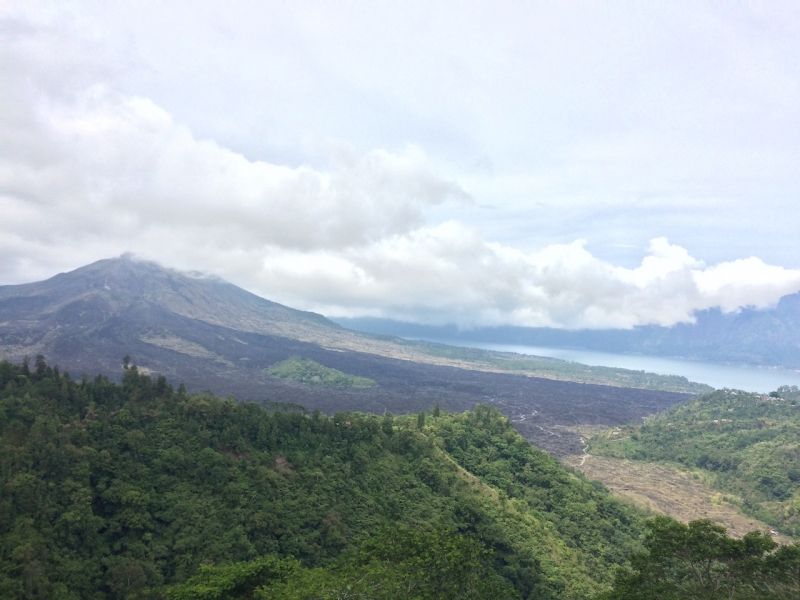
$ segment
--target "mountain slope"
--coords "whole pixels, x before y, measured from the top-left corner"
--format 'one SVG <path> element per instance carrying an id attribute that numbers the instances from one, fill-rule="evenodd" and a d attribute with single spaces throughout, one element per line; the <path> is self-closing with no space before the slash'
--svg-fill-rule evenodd
<path id="1" fill-rule="evenodd" d="M 318 314 L 296 310 L 264 299 L 217 278 L 183 273 L 124 255 L 118 258 L 103 260 L 41 282 L 0 287 L 0 357 L 15 360 L 43 353 L 63 365 L 111 373 L 116 371 L 122 356 L 136 352 L 139 364 L 156 347 L 197 358 L 205 358 L 223 364 L 237 363 L 238 357 L 221 356 L 212 337 L 206 336 L 206 344 L 177 335 L 175 329 L 187 330 L 180 323 L 195 323 L 218 328 L 216 338 L 236 340 L 232 332 L 251 333 L 313 344 L 323 348 L 367 353 L 385 357 L 429 364 L 475 369 L 491 372 L 513 372 L 563 380 L 692 393 L 703 391 L 703 387 L 676 376 L 662 376 L 634 371 L 585 366 L 549 358 L 523 357 L 508 353 L 482 352 L 370 335 L 346 329 Z M 100 342 L 103 351 L 91 356 L 79 349 L 95 347 Z M 136 347 L 138 342 L 148 344 L 150 348 Z M 123 331 L 126 337 L 113 337 Z"/>
<path id="2" fill-rule="evenodd" d="M 410 412 L 438 405 L 451 410 L 462 410 L 489 401 L 519 422 L 520 429 L 533 441 L 555 452 L 575 452 L 581 448 L 578 435 L 562 428 L 582 423 L 610 425 L 627 422 L 671 405 L 686 397 L 675 393 L 572 383 L 528 376 L 527 363 L 492 353 L 452 355 L 457 349 L 408 344 L 349 331 L 317 315 L 288 308 L 260 298 L 227 283 L 212 278 L 191 276 L 127 257 L 102 261 L 39 283 L 0 287 L 0 357 L 15 360 L 40 354 L 69 372 L 118 376 L 123 356 L 130 355 L 142 370 L 163 375 L 186 384 L 190 390 L 209 390 L 257 402 L 274 397 L 332 414 L 338 410 Z M 276 365 L 290 359 L 312 360 L 322 372 L 338 371 L 341 381 L 374 381 L 370 386 L 317 385 L 277 375 Z M 695 390 L 685 379 L 653 378 L 647 384 L 685 391 Z M 581 375 L 597 373 L 600 381 L 609 381 L 608 370 L 586 368 Z M 641 373 L 621 372 L 619 378 L 645 379 Z M 547 374 L 547 365 L 571 365 L 557 360 L 536 367 Z"/>
<path id="3" fill-rule="evenodd" d="M 175 315 L 237 330 L 290 336 L 299 339 L 323 337 L 334 331 L 341 334 L 341 328 L 320 315 L 297 310 L 266 300 L 222 280 L 204 276 L 195 276 L 164 268 L 152 263 L 125 256 L 115 259 L 106 259 L 41 282 L 12 286 L 0 286 L 0 319 L 8 330 L 11 322 L 23 312 L 31 317 L 25 320 L 27 337 L 17 339 L 20 348 L 29 353 L 38 347 L 47 350 L 48 333 L 57 327 L 61 333 L 75 334 L 90 333 L 107 319 L 129 312 L 145 313 L 158 309 Z"/>

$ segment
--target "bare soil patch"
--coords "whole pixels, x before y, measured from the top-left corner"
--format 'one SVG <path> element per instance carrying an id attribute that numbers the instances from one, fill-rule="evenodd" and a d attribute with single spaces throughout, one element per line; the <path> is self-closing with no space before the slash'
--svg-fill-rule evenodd
<path id="1" fill-rule="evenodd" d="M 683 522 L 699 519 L 709 519 L 727 528 L 731 535 L 739 537 L 750 531 L 771 531 L 769 525 L 746 515 L 723 494 L 712 488 L 688 471 L 671 466 L 660 464 L 582 454 L 576 454 L 563 459 L 565 463 L 579 470 L 589 478 L 603 483 L 616 495 L 652 512 L 665 514 Z M 786 544 L 794 541 L 786 535 L 772 535 L 777 542 Z"/>

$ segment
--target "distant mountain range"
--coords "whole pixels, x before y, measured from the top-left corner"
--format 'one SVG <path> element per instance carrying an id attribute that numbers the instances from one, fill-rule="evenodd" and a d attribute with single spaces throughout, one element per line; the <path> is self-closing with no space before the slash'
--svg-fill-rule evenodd
<path id="1" fill-rule="evenodd" d="M 548 328 L 498 327 L 463 329 L 454 326 L 431 326 L 374 318 L 337 319 L 338 323 L 350 328 L 370 333 L 414 338 L 447 340 L 455 343 L 468 341 L 505 344 L 566 347 L 608 352 L 642 354 L 725 363 L 800 368 L 800 294 L 792 294 L 782 298 L 775 308 L 761 310 L 746 308 L 734 313 L 724 313 L 717 308 L 696 313 L 696 322 L 691 324 L 679 324 L 672 327 L 646 326 L 625 330 L 568 330 Z"/>
<path id="2" fill-rule="evenodd" d="M 17 361 L 40 354 L 74 376 L 104 374 L 119 378 L 123 357 L 130 356 L 142 371 L 164 376 L 195 391 L 207 390 L 259 402 L 292 402 L 328 413 L 344 410 L 411 412 L 438 405 L 449 410 L 462 410 L 483 402 L 494 404 L 513 419 L 528 438 L 556 453 L 580 451 L 580 441 L 575 431 L 563 429 L 579 424 L 613 424 L 627 422 L 679 402 L 687 396 L 662 390 L 697 392 L 701 388 L 677 377 L 660 377 L 639 372 L 581 366 L 561 361 L 414 343 L 350 331 L 315 313 L 296 310 L 259 297 L 218 278 L 180 272 L 125 256 L 97 262 L 41 282 L 0 287 L 0 358 Z M 594 386 L 591 382 L 615 383 L 629 387 Z M 581 384 L 554 379 L 576 379 Z"/>

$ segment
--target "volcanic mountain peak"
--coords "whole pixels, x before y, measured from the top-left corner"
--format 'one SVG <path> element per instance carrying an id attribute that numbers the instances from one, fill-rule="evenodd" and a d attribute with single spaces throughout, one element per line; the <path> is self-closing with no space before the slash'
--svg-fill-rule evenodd
<path id="1" fill-rule="evenodd" d="M 216 277 L 197 273 L 185 273 L 127 255 L 102 260 L 43 281 L 19 285 L 0 286 L 0 359 L 18 360 L 25 356 L 45 355 L 50 361 L 76 369 L 86 366 L 97 372 L 100 365 L 109 372 L 117 368 L 122 357 L 129 353 L 140 361 L 155 348 L 168 349 L 183 356 L 222 356 L 223 340 L 239 340 L 246 334 L 260 335 L 266 345 L 288 347 L 292 341 L 312 344 L 329 349 L 365 352 L 396 358 L 448 364 L 454 361 L 429 356 L 410 346 L 345 329 L 316 313 L 298 310 L 267 300 Z M 230 359 L 217 361 L 230 365 Z"/>
<path id="2" fill-rule="evenodd" d="M 63 319 L 73 313 L 80 314 L 86 312 L 79 309 L 91 306 L 94 312 L 91 317 L 97 325 L 103 321 L 103 316 L 120 315 L 134 309 L 149 305 L 181 316 L 245 331 L 285 333 L 288 326 L 314 329 L 339 327 L 320 315 L 297 310 L 263 299 L 217 277 L 195 273 L 184 273 L 125 254 L 117 258 L 104 259 L 67 273 L 63 273 L 41 282 L 10 286 L 0 286 L 0 320 L 7 322 L 21 318 L 28 322 L 48 320 L 57 316 L 62 326 L 66 324 Z"/>

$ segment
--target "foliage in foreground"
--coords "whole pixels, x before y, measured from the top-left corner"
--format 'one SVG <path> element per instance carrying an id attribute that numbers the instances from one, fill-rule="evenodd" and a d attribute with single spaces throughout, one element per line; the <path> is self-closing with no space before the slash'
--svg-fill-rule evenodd
<path id="1" fill-rule="evenodd" d="M 265 600 L 294 600 L 356 598 L 366 600 L 394 600 L 399 598 L 480 600 L 484 598 L 503 599 L 519 598 L 519 593 L 490 566 L 488 551 L 479 541 L 469 536 L 461 536 L 441 530 L 401 528 L 394 530 L 384 530 L 357 552 L 346 553 L 341 559 L 326 567 L 308 568 L 295 559 L 280 559 L 274 556 L 260 558 L 252 562 L 201 568 L 199 573 L 188 581 L 166 590 L 167 600 L 220 600 L 224 598 L 255 598 Z"/>
<path id="2" fill-rule="evenodd" d="M 236 597 L 269 600 L 331 600 L 345 598 L 368 600 L 390 600 L 400 598 L 424 598 L 493 599 L 518 597 L 514 590 L 488 570 L 480 558 L 485 552 L 474 541 L 451 536 L 401 530 L 388 535 L 379 535 L 372 550 L 325 569 L 304 569 L 298 562 L 270 557 L 249 563 L 201 568 L 201 572 L 190 581 L 167 591 L 168 600 L 217 600 Z M 667 517 L 657 517 L 648 522 L 644 548 L 633 556 L 629 565 L 618 570 L 613 589 L 602 595 L 602 600 L 781 600 L 800 597 L 800 545 L 778 547 L 770 537 L 760 532 L 751 532 L 742 539 L 729 538 L 722 527 L 705 520 L 681 524 Z"/>
<path id="3" fill-rule="evenodd" d="M 723 528 L 706 520 L 696 521 L 683 525 L 667 517 L 658 517 L 649 522 L 644 551 L 632 557 L 630 568 L 619 571 L 613 591 L 606 596 L 606 600 L 649 600 L 656 598 L 663 600 L 785 600 L 789 598 L 800 598 L 800 545 L 778 547 L 768 535 L 758 532 L 751 532 L 742 539 L 728 537 Z"/>
<path id="4" fill-rule="evenodd" d="M 104 379 L 74 381 L 38 360 L 33 370 L 0 362 L 0 594 L 1 598 L 221 600 L 436 599 L 583 599 L 698 598 L 770 599 L 796 597 L 800 591 L 800 548 L 794 546 L 775 550 L 770 539 L 755 533 L 738 542 L 707 522 L 683 526 L 665 518 L 652 521 L 643 548 L 638 541 L 645 528 L 639 514 L 611 499 L 605 490 L 562 468 L 555 460 L 528 445 L 498 412 L 484 406 L 460 415 L 429 414 L 403 417 L 338 414 L 332 417 L 262 408 L 173 390 L 162 377 L 153 380 L 129 366 L 120 385 Z"/>
<path id="5" fill-rule="evenodd" d="M 276 410 L 173 390 L 162 377 L 151 379 L 129 366 L 119 385 L 101 377 L 76 382 L 40 360 L 32 367 L 0 364 L 0 597 L 49 599 L 154 598 L 180 593 L 181 587 L 214 572 L 229 582 L 256 580 L 263 597 L 326 597 L 320 590 L 360 590 L 361 597 L 447 598 L 458 597 L 587 598 L 611 586 L 613 566 L 624 562 L 638 544 L 642 524 L 638 513 L 611 499 L 605 490 L 562 468 L 554 459 L 528 445 L 497 411 L 484 407 L 459 415 L 393 417 L 352 414 L 325 415 Z M 246 597 L 235 588 L 218 597 Z"/>

